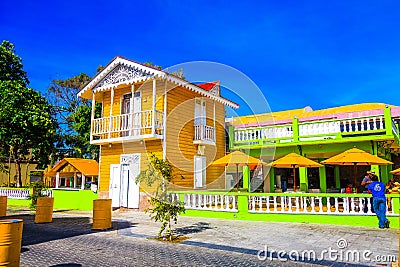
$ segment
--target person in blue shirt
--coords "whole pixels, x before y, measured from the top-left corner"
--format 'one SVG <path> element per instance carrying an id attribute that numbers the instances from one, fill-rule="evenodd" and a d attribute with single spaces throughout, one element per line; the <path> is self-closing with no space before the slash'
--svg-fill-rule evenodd
<path id="1" fill-rule="evenodd" d="M 389 228 L 390 221 L 386 218 L 386 208 L 387 210 L 386 204 L 387 206 L 385 194 L 386 188 L 384 184 L 384 183 L 378 181 L 378 177 L 374 174 L 371 178 L 372 182 L 368 186 L 368 192 L 372 194 L 373 200 L 373 207 L 376 214 L 378 218 L 379 224 L 379 228 L 383 229 L 384 228 Z"/>

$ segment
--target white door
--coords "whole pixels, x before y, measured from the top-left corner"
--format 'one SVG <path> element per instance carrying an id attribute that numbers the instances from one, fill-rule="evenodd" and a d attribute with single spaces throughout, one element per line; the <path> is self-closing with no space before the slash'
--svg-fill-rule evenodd
<path id="1" fill-rule="evenodd" d="M 123 164 L 121 164 L 121 170 L 120 175 L 121 179 L 121 188 L 120 197 L 120 206 L 123 207 L 128 207 L 128 199 L 129 195 L 128 193 L 130 174 L 129 169 L 129 165 Z"/>
<path id="2" fill-rule="evenodd" d="M 130 155 L 121 155 L 125 160 L 121 160 L 122 164 L 112 164 L 110 172 L 110 187 L 109 194 L 112 201 L 112 207 L 139 208 L 139 201 L 140 197 L 139 192 L 139 184 L 136 184 L 135 180 L 140 171 L 140 154 L 134 154 Z"/>
<path id="3" fill-rule="evenodd" d="M 143 127 L 141 121 L 141 97 L 141 93 L 140 91 L 136 91 L 135 93 L 134 91 L 133 104 L 133 135 L 140 135 L 141 133 L 141 128 Z"/>
<path id="4" fill-rule="evenodd" d="M 197 188 L 202 188 L 206 186 L 206 157 L 202 156 L 195 156 L 194 159 L 194 187 Z"/>
<path id="5" fill-rule="evenodd" d="M 111 200 L 112 198 L 112 207 L 120 207 L 120 190 L 121 184 L 120 186 L 121 181 L 120 176 L 121 178 L 120 171 L 120 164 L 111 164 L 110 167 L 110 179 L 109 196 Z"/>
<path id="6" fill-rule="evenodd" d="M 120 205 L 121 207 L 132 208 L 139 208 L 139 184 L 135 183 L 136 178 L 139 173 L 139 162 L 128 164 L 121 164 L 121 184 Z"/>
<path id="7" fill-rule="evenodd" d="M 128 185 L 128 202 L 127 204 L 128 208 L 139 208 L 140 196 L 139 185 L 140 184 L 135 181 L 140 172 L 140 161 L 135 162 L 135 164 L 131 164 L 130 167 L 130 177 Z"/>

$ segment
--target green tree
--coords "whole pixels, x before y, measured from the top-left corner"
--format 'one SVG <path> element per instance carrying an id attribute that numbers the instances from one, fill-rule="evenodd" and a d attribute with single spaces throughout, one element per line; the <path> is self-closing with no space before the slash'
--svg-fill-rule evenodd
<path id="1" fill-rule="evenodd" d="M 70 134 L 66 136 L 67 145 L 71 145 L 80 157 L 96 159 L 97 160 L 99 156 L 99 146 L 97 145 L 90 144 L 91 118 L 91 106 L 83 105 L 78 107 L 76 111 L 70 115 L 71 125 L 72 129 L 74 130 L 76 134 Z M 101 104 L 96 102 L 95 109 L 95 117 L 100 117 L 101 111 Z"/>
<path id="2" fill-rule="evenodd" d="M 27 88 L 24 84 L 19 81 L 0 81 L 0 154 L 5 158 L 11 156 L 16 166 L 16 173 L 20 187 L 22 185 L 21 172 L 21 167 L 20 163 L 24 161 L 28 162 L 37 161 L 43 166 L 49 163 L 49 156 L 54 150 L 55 133 L 57 126 L 56 122 L 53 116 L 54 112 L 53 108 L 43 96 L 39 93 L 31 88 Z"/>
<path id="3" fill-rule="evenodd" d="M 0 158 L 12 158 L 16 166 L 16 173 L 18 180 L 18 184 L 22 186 L 21 171 L 21 167 L 20 163 L 23 161 L 27 162 L 38 161 L 42 165 L 46 165 L 49 160 L 49 156 L 53 151 L 54 135 L 57 125 L 53 117 L 54 111 L 48 101 L 36 91 L 27 87 L 29 81 L 26 73 L 23 69 L 22 59 L 16 54 L 14 45 L 5 39 L 0 46 L 0 148 Z"/>
<path id="4" fill-rule="evenodd" d="M 6 40 L 4 40 L 0 46 L 0 81 L 20 81 L 23 85 L 28 85 L 29 83 L 26 72 L 23 69 L 22 59 L 15 54 L 15 48 L 13 44 Z"/>
<path id="5" fill-rule="evenodd" d="M 48 97 L 50 101 L 56 108 L 57 120 L 60 126 L 58 133 L 58 147 L 65 147 L 74 149 L 74 154 L 78 157 L 98 159 L 99 146 L 90 145 L 91 105 L 91 101 L 77 97 L 77 93 L 91 80 L 91 77 L 81 72 L 79 75 L 63 80 L 53 80 L 48 90 Z M 101 109 L 101 105 L 96 103 L 96 114 L 100 115 Z"/>
<path id="6" fill-rule="evenodd" d="M 168 160 L 160 159 L 153 153 L 150 153 L 150 162 L 147 169 L 139 174 L 136 179 L 136 182 L 143 182 L 150 186 L 155 186 L 155 190 L 154 195 L 150 197 L 149 202 L 152 206 L 144 211 L 149 212 L 151 219 L 157 222 L 162 222 L 160 230 L 158 234 L 159 238 L 163 237 L 163 233 L 165 232 L 164 237 L 170 241 L 173 240 L 172 222 L 177 223 L 178 216 L 185 211 L 184 203 L 178 199 L 174 199 L 166 190 L 166 182 L 173 183 L 177 175 L 174 172 L 173 166 Z M 182 179 L 184 178 L 180 175 L 179 175 Z"/>

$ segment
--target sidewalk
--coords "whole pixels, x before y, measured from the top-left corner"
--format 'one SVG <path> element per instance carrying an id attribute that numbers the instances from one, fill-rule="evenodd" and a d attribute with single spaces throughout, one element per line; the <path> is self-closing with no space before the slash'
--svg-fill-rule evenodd
<path id="1" fill-rule="evenodd" d="M 397 235 L 397 229 L 388 229 L 382 230 L 377 228 L 293 223 L 263 222 L 230 220 L 180 216 L 177 224 L 172 226 L 177 233 L 188 237 L 188 239 L 179 244 L 174 245 L 170 249 L 177 249 L 176 256 L 180 251 L 208 251 L 223 255 L 242 255 L 254 261 L 258 265 L 263 266 L 280 265 L 279 262 L 286 262 L 285 266 L 390 266 L 394 255 L 397 259 L 399 245 Z M 54 222 L 46 225 L 29 225 L 33 222 L 27 221 L 29 227 L 38 231 L 52 228 L 52 234 L 63 237 L 73 236 L 74 231 L 81 239 L 71 239 L 71 242 L 76 242 L 94 239 L 92 244 L 97 244 L 102 240 L 111 240 L 117 244 L 126 242 L 128 243 L 159 244 L 164 242 L 152 241 L 147 238 L 156 237 L 161 223 L 155 223 L 149 219 L 149 215 L 142 212 L 130 211 L 125 212 L 113 211 L 113 230 L 107 231 L 91 231 L 91 222 L 92 212 L 72 211 L 58 211 L 53 214 Z M 28 214 L 27 211 L 8 212 L 8 215 Z M 38 251 L 49 246 L 43 241 L 37 248 Z M 25 253 L 26 260 L 34 262 L 35 257 Z M 26 238 L 28 240 L 37 238 L 31 231 Z M 33 253 L 36 249 L 29 245 L 37 242 L 28 242 L 27 246 Z"/>
<path id="2" fill-rule="evenodd" d="M 366 227 L 358 227 L 294 223 L 263 222 L 228 220 L 180 216 L 178 220 L 178 224 L 173 226 L 176 232 L 190 238 L 181 244 L 247 253 L 256 254 L 261 250 L 266 250 L 276 256 L 274 252 L 285 251 L 287 257 L 290 252 L 295 257 L 297 251 L 300 255 L 305 251 L 315 251 L 317 257 L 322 254 L 321 258 L 329 261 L 336 258 L 340 261 L 352 263 L 352 257 L 344 255 L 340 256 L 340 252 L 346 253 L 361 252 L 359 261 L 369 265 L 383 264 L 383 266 L 390 266 L 387 261 L 371 263 L 371 261 L 392 255 L 398 257 L 399 241 L 397 235 L 397 229 L 382 229 Z M 119 235 L 138 237 L 153 237 L 157 235 L 160 224 L 152 222 L 147 214 L 140 212 L 123 212 L 115 211 L 112 218 L 121 222 L 126 221 L 132 224 L 132 227 L 117 231 Z M 328 255 L 329 251 L 333 252 L 331 256 Z M 274 257 L 277 261 L 279 257 Z M 367 255 L 363 256 L 364 251 Z"/>

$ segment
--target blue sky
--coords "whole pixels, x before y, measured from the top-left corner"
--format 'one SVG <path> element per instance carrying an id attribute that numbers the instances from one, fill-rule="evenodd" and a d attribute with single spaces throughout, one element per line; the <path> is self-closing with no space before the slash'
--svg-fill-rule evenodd
<path id="1" fill-rule="evenodd" d="M 400 85 L 400 1 L 263 1 L 250 3 L 246 1 L 77 1 L 34 1 L 2 0 L 0 4 L 0 40 L 7 39 L 16 45 L 17 54 L 21 56 L 33 88 L 45 92 L 52 79 L 67 78 L 82 72 L 93 75 L 97 66 L 107 64 L 114 56 L 119 55 L 141 62 L 149 61 L 164 67 L 196 60 L 219 62 L 233 67 L 247 75 L 261 89 L 273 111 L 300 108 L 308 105 L 315 109 L 365 102 L 379 102 L 400 105 L 399 89 Z"/>

